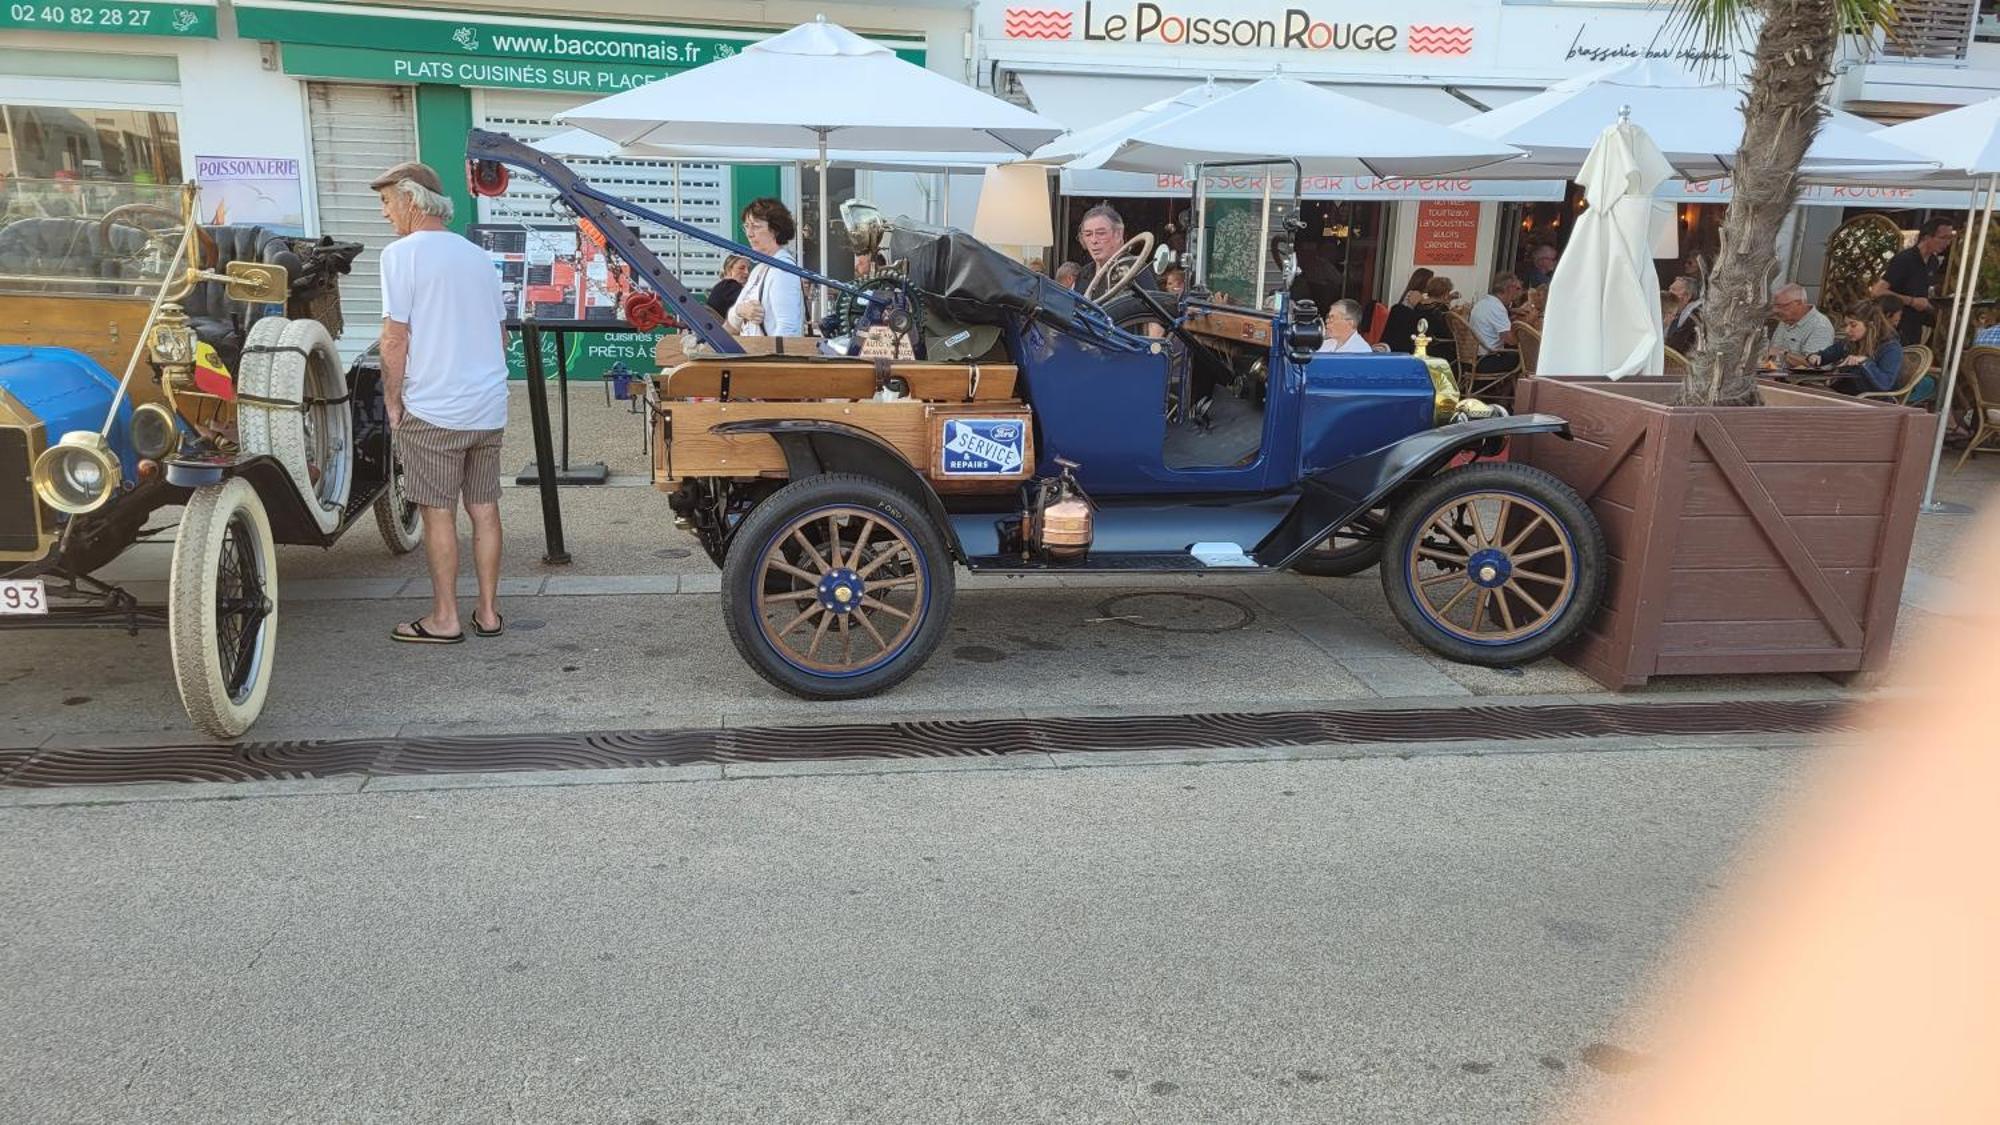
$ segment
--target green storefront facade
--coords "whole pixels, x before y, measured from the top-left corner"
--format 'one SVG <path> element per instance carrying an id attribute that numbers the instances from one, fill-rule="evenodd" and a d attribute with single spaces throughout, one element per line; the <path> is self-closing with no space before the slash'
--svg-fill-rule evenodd
<path id="1" fill-rule="evenodd" d="M 358 84 L 409 88 L 414 100 L 416 157 L 439 169 L 455 204 L 454 228 L 463 230 L 476 221 L 478 209 L 461 176 L 466 132 L 480 123 L 475 91 L 529 91 L 585 99 L 612 94 L 730 56 L 784 27 L 716 27 L 573 20 L 536 15 L 465 12 L 295 0 L 242 0 L 232 5 L 237 37 L 274 44 L 276 61 L 286 75 L 313 84 Z M 569 369 L 575 377 L 595 379 L 621 360 L 636 370 L 651 366 L 653 339 L 642 333 L 578 335 L 570 341 Z M 754 197 L 780 194 L 784 178 L 779 166 L 740 164 L 729 169 L 728 196 L 732 215 Z M 922 65 L 926 53 L 921 39 L 875 36 L 905 58 Z"/>

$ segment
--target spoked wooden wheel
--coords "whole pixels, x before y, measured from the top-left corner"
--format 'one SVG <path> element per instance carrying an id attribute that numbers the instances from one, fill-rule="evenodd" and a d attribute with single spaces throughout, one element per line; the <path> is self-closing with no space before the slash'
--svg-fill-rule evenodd
<path id="1" fill-rule="evenodd" d="M 787 524 L 764 551 L 760 618 L 766 639 L 788 659 L 803 668 L 822 673 L 853 674 L 893 657 L 913 636 L 925 598 L 925 583 L 909 533 L 889 519 L 854 506 L 836 505 L 804 514 Z"/>
<path id="2" fill-rule="evenodd" d="M 1384 567 L 1384 587 L 1399 618 L 1426 647 L 1463 662 L 1496 665 L 1521 663 L 1535 658 L 1575 636 L 1598 606 L 1604 582 L 1604 551 L 1601 529 L 1579 497 L 1554 477 L 1528 466 L 1479 462 L 1439 476 L 1400 507 L 1389 532 L 1389 556 L 1396 565 Z"/>
<path id="3" fill-rule="evenodd" d="M 739 652 L 769 681 L 795 694 L 814 699 L 854 698 L 883 690 L 916 671 L 943 636 L 954 591 L 951 559 L 937 528 L 920 505 L 879 480 L 848 474 L 826 474 L 793 482 L 755 507 L 733 536 L 723 578 L 725 617 Z"/>

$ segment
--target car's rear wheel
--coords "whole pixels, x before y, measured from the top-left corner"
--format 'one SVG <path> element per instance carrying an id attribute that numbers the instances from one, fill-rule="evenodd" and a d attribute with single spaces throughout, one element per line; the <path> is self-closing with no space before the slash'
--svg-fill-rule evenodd
<path id="1" fill-rule="evenodd" d="M 390 438 L 389 478 L 372 505 L 381 538 L 393 555 L 408 554 L 422 543 L 423 531 L 421 508 L 409 500 L 405 488 L 405 474 L 392 430 Z"/>
<path id="2" fill-rule="evenodd" d="M 277 579 L 272 531 L 263 503 L 252 486 L 239 477 L 194 490 L 183 510 L 174 547 L 169 590 L 169 639 L 177 686 L 187 713 L 197 728 L 217 738 L 239 738 L 259 716 L 266 700 L 274 664 L 277 633 Z"/>
<path id="3" fill-rule="evenodd" d="M 1382 574 L 1383 589 L 1397 618 L 1423 645 L 1457 662 L 1508 667 L 1535 660 L 1574 638 L 1596 612 L 1605 589 L 1606 551 L 1601 527 L 1580 496 L 1550 473 L 1521 464 L 1480 462 L 1442 473 L 1398 505 L 1389 523 Z"/>
<path id="4" fill-rule="evenodd" d="M 917 501 L 879 480 L 852 474 L 822 474 L 790 483 L 753 509 L 736 531 L 724 565 L 722 582 L 725 622 L 739 653 L 769 682 L 802 698 L 826 700 L 864 697 L 888 689 L 918 670 L 945 635 L 955 588 L 954 566 L 940 531 Z"/>

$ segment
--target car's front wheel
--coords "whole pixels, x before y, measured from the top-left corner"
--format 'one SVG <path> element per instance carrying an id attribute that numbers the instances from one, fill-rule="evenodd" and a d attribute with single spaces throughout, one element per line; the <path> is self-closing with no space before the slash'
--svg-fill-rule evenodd
<path id="1" fill-rule="evenodd" d="M 197 728 L 217 738 L 238 738 L 255 722 L 265 704 L 275 660 L 278 592 L 273 535 L 263 502 L 245 479 L 233 478 L 194 490 L 184 507 L 175 542 L 169 585 L 169 639 L 177 686 L 187 713 Z"/>
<path id="2" fill-rule="evenodd" d="M 898 684 L 921 666 L 945 635 L 955 590 L 953 563 L 941 533 L 919 502 L 879 480 L 854 474 L 823 474 L 791 482 L 754 508 L 735 532 L 722 574 L 724 617 L 732 640 L 745 660 L 771 683 L 803 698 L 823 700 L 868 697 Z"/>
<path id="3" fill-rule="evenodd" d="M 1533 661 L 1574 638 L 1595 614 L 1605 589 L 1606 549 L 1600 525 L 1580 496 L 1557 478 L 1534 467 L 1511 463 L 1478 462 L 1442 473 L 1397 505 L 1389 522 L 1381 571 L 1383 590 L 1398 620 L 1425 646 L 1457 662 L 1508 667 Z"/>

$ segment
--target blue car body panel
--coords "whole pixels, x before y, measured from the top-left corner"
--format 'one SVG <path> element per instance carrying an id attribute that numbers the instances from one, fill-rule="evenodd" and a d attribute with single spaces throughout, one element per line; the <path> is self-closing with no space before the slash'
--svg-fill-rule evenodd
<path id="1" fill-rule="evenodd" d="M 47 443 L 52 446 L 66 433 L 79 430 L 98 431 L 104 424 L 107 410 L 117 390 L 119 379 L 83 353 L 67 348 L 0 345 L 0 387 L 44 423 Z M 124 482 L 131 485 L 135 479 L 138 458 L 129 438 L 132 406 L 129 396 L 120 401 L 118 416 L 108 435 L 109 445 L 119 458 Z"/>

